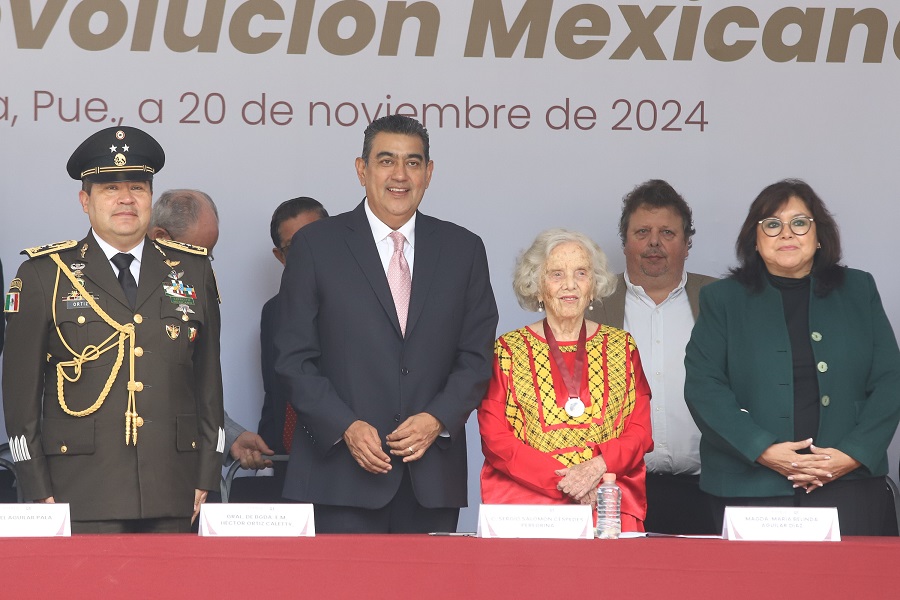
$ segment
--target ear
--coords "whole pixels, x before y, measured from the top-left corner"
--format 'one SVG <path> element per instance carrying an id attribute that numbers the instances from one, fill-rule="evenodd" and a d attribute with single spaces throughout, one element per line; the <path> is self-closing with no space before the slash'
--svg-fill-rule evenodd
<path id="1" fill-rule="evenodd" d="M 79 192 L 79 201 L 82 207 L 84 213 L 88 213 L 89 195 L 83 190 Z"/>
<path id="2" fill-rule="evenodd" d="M 272 252 L 275 257 L 283 266 L 286 265 L 286 258 L 283 252 L 280 248 L 272 248 Z"/>
<path id="3" fill-rule="evenodd" d="M 167 240 L 171 240 L 172 238 L 168 231 L 158 226 L 153 226 L 148 232 L 148 236 L 151 240 L 162 239 Z"/>
<path id="4" fill-rule="evenodd" d="M 355 167 L 359 181 L 361 186 L 365 187 L 366 183 L 366 179 L 365 174 L 366 163 L 363 159 L 358 157 L 355 161 Z"/>
<path id="5" fill-rule="evenodd" d="M 430 184 L 431 179 L 433 172 L 434 165 L 434 161 L 430 160 L 426 168 L 426 173 L 425 186 L 426 190 Z"/>

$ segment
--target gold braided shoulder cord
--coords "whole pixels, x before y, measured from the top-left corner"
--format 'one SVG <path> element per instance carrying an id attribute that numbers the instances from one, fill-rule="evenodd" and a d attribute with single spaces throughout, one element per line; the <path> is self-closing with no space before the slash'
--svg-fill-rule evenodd
<path id="1" fill-rule="evenodd" d="M 125 438 L 126 445 L 137 442 L 137 418 L 135 393 L 134 364 L 135 332 L 133 323 L 122 325 L 111 318 L 98 304 L 61 260 L 56 252 L 49 255 L 58 266 L 52 301 L 52 312 L 55 328 L 60 340 L 73 357 L 71 361 L 61 361 L 57 363 L 57 386 L 59 405 L 65 413 L 78 418 L 94 413 L 101 407 L 109 393 L 121 367 L 124 355 L 125 339 L 129 339 L 130 369 L 128 385 L 129 397 L 126 411 Z M 66 342 L 57 324 L 56 303 L 60 278 L 60 273 L 64 274 L 81 296 L 104 321 L 116 331 L 99 345 L 89 345 L 81 352 L 76 351 Z M 80 378 L 83 364 L 97 359 L 100 355 L 117 347 L 117 359 L 99 397 L 91 407 L 81 411 L 74 411 L 67 406 L 64 397 L 64 381 L 77 382 Z M 65 371 L 65 367 L 72 367 L 75 372 L 70 377 Z"/>

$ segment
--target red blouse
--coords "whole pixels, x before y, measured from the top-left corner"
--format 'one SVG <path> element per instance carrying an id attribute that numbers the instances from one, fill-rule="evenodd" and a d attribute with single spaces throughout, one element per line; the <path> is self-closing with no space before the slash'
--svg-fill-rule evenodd
<path id="1" fill-rule="evenodd" d="M 562 378 L 550 356 L 546 340 L 527 327 L 503 335 L 495 343 L 494 373 L 488 390 L 478 410 L 478 418 L 485 461 L 481 474 L 482 502 L 494 504 L 564 504 L 572 501 L 556 487 L 561 478 L 554 472 L 602 455 L 609 472 L 617 474 L 617 483 L 622 489 L 622 531 L 642 531 L 646 510 L 645 467 L 644 454 L 652 449 L 650 414 L 650 389 L 643 373 L 637 348 L 630 334 L 619 329 L 602 325 L 586 342 L 587 357 L 579 396 L 586 407 L 583 415 L 571 418 L 564 410 L 566 395 Z M 569 368 L 573 366 L 576 342 L 559 342 L 560 348 Z"/>

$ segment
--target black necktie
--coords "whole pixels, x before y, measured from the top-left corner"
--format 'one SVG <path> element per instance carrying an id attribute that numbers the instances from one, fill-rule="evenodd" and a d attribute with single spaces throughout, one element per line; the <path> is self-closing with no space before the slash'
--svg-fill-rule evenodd
<path id="1" fill-rule="evenodd" d="M 132 309 L 135 308 L 137 289 L 137 284 L 130 270 L 130 265 L 135 257 L 129 253 L 118 253 L 112 257 L 111 262 L 119 269 L 118 280 Z"/>

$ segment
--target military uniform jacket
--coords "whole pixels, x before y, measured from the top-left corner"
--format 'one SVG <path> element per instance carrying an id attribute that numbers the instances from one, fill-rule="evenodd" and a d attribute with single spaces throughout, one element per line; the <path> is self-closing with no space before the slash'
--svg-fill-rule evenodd
<path id="1" fill-rule="evenodd" d="M 220 325 L 217 287 L 208 258 L 145 240 L 135 310 L 131 308 L 107 258 L 91 233 L 82 241 L 58 252 L 58 257 L 112 322 L 134 328 L 133 350 L 129 338 L 120 345 L 117 330 L 82 297 L 48 253 L 24 261 L 9 292 L 18 292 L 17 312 L 7 312 L 7 343 L 3 366 L 3 398 L 6 424 L 20 485 L 27 500 L 54 496 L 56 502 L 69 502 L 72 520 L 100 520 L 191 516 L 195 489 L 218 490 L 221 473 L 223 438 L 223 403 L 219 345 Z M 134 389 L 133 423 L 130 429 L 137 432 L 126 445 L 126 416 L 130 402 L 129 386 Z M 101 406 L 90 412 L 107 386 L 108 392 Z M 111 346 L 109 350 L 92 356 L 91 349 Z M 62 408 L 63 402 L 71 412 L 90 413 L 73 417 Z M 77 365 L 79 354 L 89 359 Z"/>

